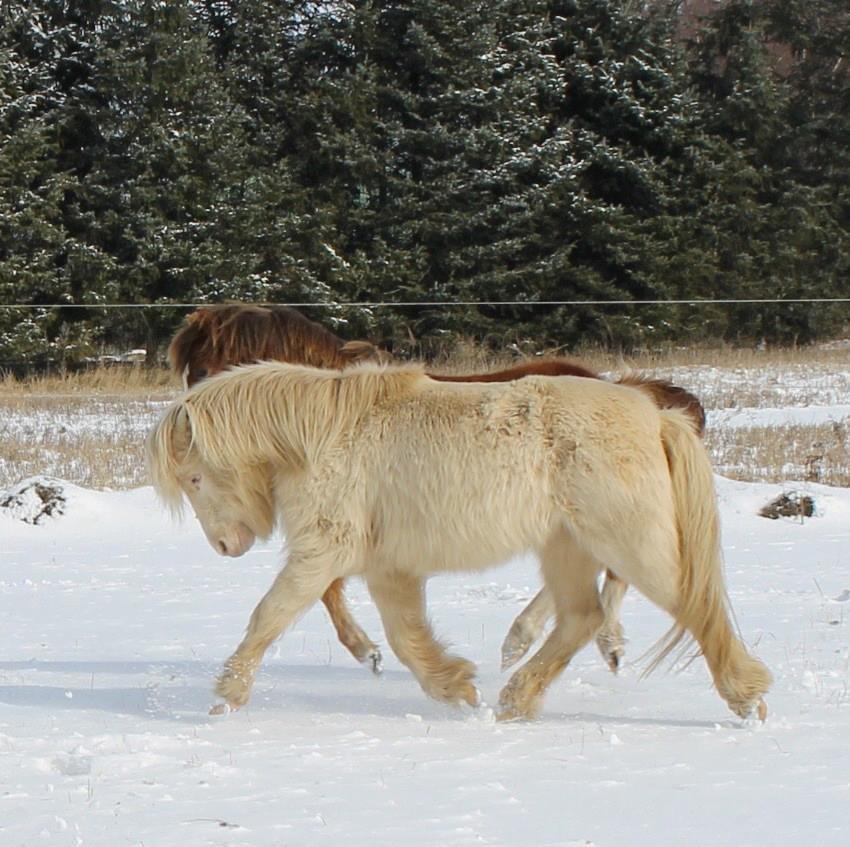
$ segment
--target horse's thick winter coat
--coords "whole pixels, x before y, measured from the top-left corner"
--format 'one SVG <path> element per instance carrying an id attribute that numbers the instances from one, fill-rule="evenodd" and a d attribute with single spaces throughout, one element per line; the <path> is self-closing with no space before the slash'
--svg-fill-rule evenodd
<path id="1" fill-rule="evenodd" d="M 390 357 L 368 342 L 344 340 L 292 308 L 234 303 L 201 307 L 189 314 L 169 345 L 169 359 L 173 369 L 188 387 L 229 367 L 265 360 L 273 360 L 333 369 L 345 368 L 356 362 L 369 360 L 386 362 Z M 601 375 L 574 360 L 558 357 L 533 359 L 502 370 L 460 375 L 429 373 L 434 380 L 449 382 L 504 382 L 517 380 L 530 375 L 571 376 L 600 379 Z M 342 580 L 334 580 L 322 597 L 340 640 L 359 661 L 367 663 L 376 671 L 380 670 L 381 650 L 359 626 L 345 603 Z M 520 659 L 543 632 L 546 621 L 555 614 L 554 604 L 544 588 L 515 620 L 502 645 L 503 667 L 508 667 Z M 624 649 L 624 639 L 619 612 L 627 586 L 609 570 L 603 582 L 602 597 L 605 620 L 597 635 L 597 643 L 610 668 L 616 672 Z M 682 408 L 691 416 L 700 432 L 704 429 L 705 417 L 702 405 L 693 394 L 665 380 L 630 374 L 616 379 L 618 383 L 637 387 L 652 397 L 660 408 Z"/>
<path id="2" fill-rule="evenodd" d="M 545 583 L 556 605 L 556 625 L 541 650 L 516 672 L 502 693 L 502 717 L 534 715 L 547 685 L 602 624 L 596 577 L 605 566 L 674 616 L 674 627 L 662 653 L 688 633 L 698 640 L 721 694 L 736 714 L 749 714 L 770 684 L 767 669 L 748 655 L 731 628 L 721 570 L 718 522 L 710 465 L 689 418 L 678 410 L 661 410 L 639 390 L 588 379 L 531 377 L 511 383 L 437 383 L 416 368 L 359 367 L 340 372 L 266 363 L 234 370 L 199 385 L 171 407 L 148 439 L 148 460 L 155 486 L 165 501 L 176 507 L 187 495 L 214 549 L 234 556 L 245 552 L 255 535 L 267 536 L 280 519 L 287 537 L 288 562 L 252 616 L 244 641 L 227 663 L 216 690 L 231 707 L 246 703 L 256 669 L 267 646 L 337 578 L 362 573 L 381 613 L 389 643 L 430 695 L 449 702 L 476 702 L 472 664 L 448 654 L 433 637 L 425 617 L 423 583 L 435 571 L 479 570 L 529 550 L 539 553 Z"/>

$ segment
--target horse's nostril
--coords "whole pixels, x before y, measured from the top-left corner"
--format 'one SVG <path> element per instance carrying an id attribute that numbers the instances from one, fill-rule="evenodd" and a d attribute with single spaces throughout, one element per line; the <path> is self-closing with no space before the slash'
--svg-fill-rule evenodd
<path id="1" fill-rule="evenodd" d="M 228 548 L 226 544 L 223 540 L 218 540 L 218 551 L 220 554 L 225 556 L 228 555 Z"/>

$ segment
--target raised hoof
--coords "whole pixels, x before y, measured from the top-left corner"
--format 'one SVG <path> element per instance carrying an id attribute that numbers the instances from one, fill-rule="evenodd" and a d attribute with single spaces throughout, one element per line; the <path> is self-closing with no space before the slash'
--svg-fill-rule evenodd
<path id="1" fill-rule="evenodd" d="M 603 636 L 598 636 L 596 640 L 597 646 L 602 656 L 612 673 L 617 673 L 621 664 L 625 651 L 624 642 L 620 639 Z"/>
<path id="2" fill-rule="evenodd" d="M 229 715 L 232 711 L 237 711 L 227 703 L 216 703 L 209 708 L 208 715 L 217 717 Z"/>
<path id="3" fill-rule="evenodd" d="M 512 629 L 505 638 L 501 650 L 501 669 L 504 671 L 516 664 L 519 660 L 525 656 L 533 643 L 533 639 L 528 635 L 520 632 L 516 632 Z"/>
<path id="4" fill-rule="evenodd" d="M 383 660 L 382 653 L 378 647 L 375 647 L 363 658 L 362 663 L 368 666 L 374 675 L 379 676 L 382 674 L 383 668 L 382 664 Z"/>
<path id="5" fill-rule="evenodd" d="M 612 673 L 617 674 L 619 670 L 624 651 L 623 647 L 620 647 L 609 650 L 601 650 L 602 655 Z"/>

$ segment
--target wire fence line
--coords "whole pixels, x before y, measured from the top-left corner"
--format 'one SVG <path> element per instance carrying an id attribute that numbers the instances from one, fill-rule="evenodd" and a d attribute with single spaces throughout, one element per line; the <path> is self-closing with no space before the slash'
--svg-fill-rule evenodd
<path id="1" fill-rule="evenodd" d="M 262 301 L 250 302 L 250 305 L 269 307 L 276 306 L 299 308 L 439 308 L 491 306 L 498 307 L 561 306 L 590 306 L 699 305 L 796 304 L 850 304 L 850 297 L 829 298 L 727 298 L 705 299 L 648 299 L 626 300 L 469 300 L 447 301 L 377 301 L 355 302 L 282 302 Z M 75 309 L 191 309 L 220 304 L 207 302 L 158 302 L 154 303 L 105 303 L 101 304 L 71 303 L 32 304 L 22 303 L 0 304 L 0 309 L 18 310 Z"/>

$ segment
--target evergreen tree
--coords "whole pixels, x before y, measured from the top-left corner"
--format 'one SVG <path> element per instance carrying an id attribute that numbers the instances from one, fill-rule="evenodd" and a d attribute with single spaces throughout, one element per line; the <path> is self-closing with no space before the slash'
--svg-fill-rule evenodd
<path id="1" fill-rule="evenodd" d="M 693 76 L 705 103 L 702 122 L 716 139 L 715 151 L 720 157 L 709 184 L 709 232 L 718 244 L 718 272 L 714 287 L 717 296 L 767 298 L 831 297 L 844 295 L 850 259 L 850 242 L 837 186 L 824 160 L 812 168 L 804 164 L 820 154 L 806 151 L 813 123 L 818 124 L 818 97 L 800 94 L 802 64 L 788 49 L 788 31 L 775 23 L 778 8 L 788 4 L 771 0 L 762 3 L 734 0 L 708 18 L 692 43 Z M 847 312 L 828 306 L 758 304 L 729 309 L 729 337 L 804 342 L 839 330 Z M 834 163 L 848 162 L 846 143 L 833 137 L 828 144 Z M 808 103 L 813 112 L 806 118 L 798 114 L 800 102 Z"/>
<path id="2" fill-rule="evenodd" d="M 161 344 L 180 318 L 173 310 L 139 309 L 118 320 L 97 305 L 125 301 L 146 305 L 243 299 L 308 303 L 508 301 L 529 305 L 406 309 L 316 309 L 311 316 L 401 346 L 469 333 L 499 346 L 512 342 L 534 349 L 596 339 L 625 347 L 683 335 L 805 341 L 835 331 L 844 312 L 806 307 L 550 307 L 540 301 L 827 296 L 842 293 L 849 266 L 847 12 L 839 1 L 732 0 L 693 34 L 685 59 L 669 6 L 613 0 L 450 0 L 359 0 L 352 2 L 229 0 L 38 0 L 18 4 L 0 23 L 0 302 L 85 304 L 89 310 L 0 311 L 0 359 L 72 361 L 99 344 Z"/>
<path id="3" fill-rule="evenodd" d="M 491 9 L 497 37 L 487 56 L 489 114 L 478 130 L 484 155 L 455 172 L 459 178 L 451 197 L 458 205 L 441 223 L 453 277 L 473 299 L 511 301 L 655 299 L 676 293 L 675 282 L 657 278 L 651 268 L 658 234 L 644 224 L 667 211 L 681 175 L 689 102 L 683 93 L 670 31 L 657 20 L 626 11 L 621 4 L 599 0 L 581 5 L 568 2 L 503 2 Z M 482 309 L 495 341 L 530 339 L 532 347 L 578 340 L 604 340 L 627 345 L 635 343 L 656 323 L 657 314 L 572 306 Z"/>
<path id="4" fill-rule="evenodd" d="M 88 4 L 45 2 L 36 4 L 16 3 L 0 21 L 0 52 L 3 78 L 0 94 L 0 303 L 74 303 L 85 289 L 96 291 L 110 262 L 80 238 L 67 204 L 91 165 L 94 144 L 87 106 L 92 94 L 88 82 L 94 50 L 86 35 Z M 0 309 L 0 359 L 40 362 L 73 360 L 89 351 L 94 332 L 78 311 Z"/>
<path id="5" fill-rule="evenodd" d="M 363 299 L 347 246 L 351 197 L 357 195 L 358 152 L 368 145 L 350 130 L 358 109 L 360 88 L 342 84 L 352 64 L 352 17 L 340 14 L 334 4 L 319 5 L 301 0 L 272 4 L 248 1 L 217 5 L 217 16 L 209 18 L 210 31 L 230 96 L 244 114 L 245 143 L 251 171 L 244 197 L 248 254 L 255 258 L 255 276 L 263 281 L 267 299 L 303 303 Z M 348 310 L 324 310 L 317 316 L 336 324 L 350 320 Z"/>

